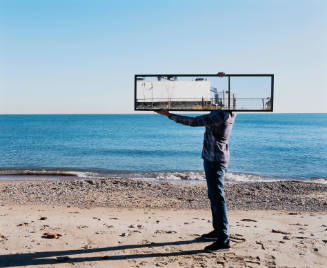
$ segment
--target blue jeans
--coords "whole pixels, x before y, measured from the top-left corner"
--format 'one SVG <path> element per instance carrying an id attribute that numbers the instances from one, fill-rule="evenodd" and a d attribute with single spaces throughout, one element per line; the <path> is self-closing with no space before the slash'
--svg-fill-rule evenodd
<path id="1" fill-rule="evenodd" d="M 218 162 L 211 162 L 204 159 L 204 167 L 206 178 L 208 190 L 208 196 L 210 201 L 212 214 L 212 219 L 213 227 L 217 235 L 219 241 L 226 242 L 228 241 L 228 227 L 227 210 L 224 195 L 224 176 L 227 169 Z"/>

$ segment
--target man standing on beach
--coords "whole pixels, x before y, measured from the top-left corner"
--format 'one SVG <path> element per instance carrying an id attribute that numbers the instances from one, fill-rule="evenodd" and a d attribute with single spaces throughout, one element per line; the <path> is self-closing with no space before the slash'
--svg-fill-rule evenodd
<path id="1" fill-rule="evenodd" d="M 227 210 L 224 195 L 224 177 L 229 161 L 228 141 L 236 115 L 236 113 L 225 111 L 213 111 L 209 114 L 201 116 L 193 117 L 184 116 L 173 114 L 165 110 L 160 110 L 156 112 L 167 117 L 176 122 L 181 124 L 195 127 L 198 126 L 205 126 L 205 131 L 203 145 L 202 157 L 204 161 L 204 167 L 208 190 L 208 196 L 210 201 L 212 214 L 212 221 L 214 230 L 201 236 L 201 238 L 216 241 L 212 244 L 205 247 L 205 250 L 212 251 L 226 250 L 230 248 L 228 230 Z"/>

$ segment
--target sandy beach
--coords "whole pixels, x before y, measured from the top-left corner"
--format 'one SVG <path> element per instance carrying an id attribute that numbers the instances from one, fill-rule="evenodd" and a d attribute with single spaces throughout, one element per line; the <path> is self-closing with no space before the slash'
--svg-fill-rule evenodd
<path id="1" fill-rule="evenodd" d="M 226 198 L 229 211 L 231 247 L 229 252 L 207 253 L 202 250 L 209 243 L 198 239 L 199 235 L 211 230 L 211 216 L 209 211 L 205 185 L 189 185 L 136 181 L 124 179 L 109 179 L 111 180 L 63 181 L 0 181 L 0 267 L 18 267 L 22 266 L 37 267 L 89 267 L 280 267 L 324 267 L 327 262 L 327 185 L 314 183 L 294 182 L 282 182 L 235 184 L 226 184 Z"/>

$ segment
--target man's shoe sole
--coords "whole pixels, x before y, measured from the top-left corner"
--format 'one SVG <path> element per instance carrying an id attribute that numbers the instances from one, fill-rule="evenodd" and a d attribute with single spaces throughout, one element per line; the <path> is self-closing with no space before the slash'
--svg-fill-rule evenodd
<path id="1" fill-rule="evenodd" d="M 212 241 L 217 241 L 217 237 L 206 237 L 200 236 L 195 239 L 201 240 Z"/>
<path id="2" fill-rule="evenodd" d="M 225 252 L 230 251 L 230 248 L 222 248 L 224 249 L 211 250 L 207 250 L 205 249 L 206 252 L 214 253 L 215 252 Z"/>
<path id="3" fill-rule="evenodd" d="M 199 237 L 199 239 L 201 239 L 211 241 L 215 241 L 218 239 L 216 238 L 209 238 L 203 237 Z"/>

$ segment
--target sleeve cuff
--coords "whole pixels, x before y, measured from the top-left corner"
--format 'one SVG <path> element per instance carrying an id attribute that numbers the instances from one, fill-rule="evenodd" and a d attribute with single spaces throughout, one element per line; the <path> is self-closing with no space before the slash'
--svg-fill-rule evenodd
<path id="1" fill-rule="evenodd" d="M 168 117 L 169 119 L 174 120 L 174 114 L 172 114 L 170 113 Z"/>

